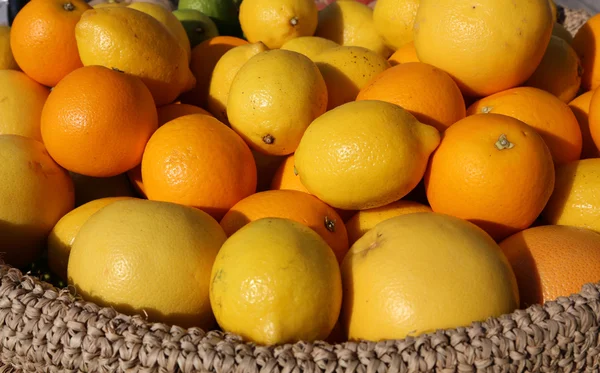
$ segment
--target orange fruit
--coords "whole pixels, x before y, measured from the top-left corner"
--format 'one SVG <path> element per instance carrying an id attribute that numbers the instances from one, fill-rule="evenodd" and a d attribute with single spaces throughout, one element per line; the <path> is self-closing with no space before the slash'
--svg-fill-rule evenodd
<path id="1" fill-rule="evenodd" d="M 196 87 L 189 91 L 182 94 L 180 99 L 184 103 L 191 104 L 202 107 L 206 107 L 208 98 L 210 82 L 214 68 L 221 57 L 229 50 L 237 46 L 248 44 L 247 40 L 231 36 L 217 36 L 204 41 L 193 48 L 191 54 L 190 68 L 197 81 Z"/>
<path id="2" fill-rule="evenodd" d="M 594 91 L 588 91 L 578 96 L 569 103 L 569 106 L 576 118 L 579 124 L 582 136 L 582 148 L 581 159 L 593 158 L 600 157 L 600 152 L 593 140 L 590 130 L 588 117 L 590 109 L 590 104 Z"/>
<path id="3" fill-rule="evenodd" d="M 425 186 L 428 200 L 433 211 L 455 216 L 470 221 L 479 226 L 497 240 L 529 227 L 540 214 L 549 199 L 554 187 L 555 179 L 554 167 L 549 149 L 541 137 L 534 129 L 523 122 L 505 115 L 495 114 L 478 114 L 467 117 L 448 128 L 445 132 L 439 146 L 432 156 L 425 177 Z"/>
<path id="4" fill-rule="evenodd" d="M 504 114 L 520 120 L 532 127 L 542 136 L 549 148 L 555 163 L 560 164 L 569 162 L 580 158 L 582 147 L 582 137 L 576 117 L 567 105 L 555 96 L 541 89 L 530 87 L 520 87 L 510 89 L 482 98 L 471 105 L 467 110 L 467 115 L 486 113 Z"/>
<path id="5" fill-rule="evenodd" d="M 200 114 L 193 114 L 177 118 L 160 127 L 151 137 L 144 152 L 141 166 L 144 191 L 149 199 L 172 202 L 195 207 L 203 210 L 218 220 L 239 201 L 255 192 L 257 183 L 257 175 L 256 166 L 251 152 L 247 144 L 230 128 L 211 116 Z"/>
<path id="6" fill-rule="evenodd" d="M 140 163 L 146 143 L 157 127 L 157 111 L 150 91 L 139 78 L 101 66 L 91 66 L 80 68 L 67 75 L 51 92 L 43 108 L 41 120 L 41 128 L 42 138 L 50 154 L 62 167 L 79 174 L 96 177 L 110 177 L 126 172 Z"/>
<path id="7" fill-rule="evenodd" d="M 14 58 L 23 72 L 41 84 L 52 87 L 72 71 L 83 66 L 79 54 L 75 37 L 75 26 L 84 12 L 92 8 L 83 0 L 40 0 L 28 2 L 17 14 L 13 22 L 11 29 L 10 43 Z"/>
<path id="8" fill-rule="evenodd" d="M 310 193 L 306 188 L 301 182 L 296 169 L 295 168 L 295 159 L 294 154 L 291 154 L 285 158 L 276 171 L 271 184 L 271 190 L 280 190 L 284 189 L 289 190 L 295 190 L 307 193 Z"/>
<path id="9" fill-rule="evenodd" d="M 551 225 L 530 228 L 517 233 L 500 242 L 500 246 L 511 264 L 518 283 L 522 309 L 534 304 L 539 304 L 579 292 L 584 284 L 598 282 L 600 278 L 600 234 L 589 229 L 557 225 Z"/>
<path id="10" fill-rule="evenodd" d="M 590 100 L 589 109 L 588 119 L 589 125 L 589 130 L 594 143 L 599 150 L 600 148 L 600 93 L 600 89 L 595 89 L 593 94 Z"/>
<path id="11" fill-rule="evenodd" d="M 174 103 L 172 104 L 165 105 L 157 108 L 158 120 L 158 125 L 159 127 L 172 120 L 185 115 L 194 114 L 203 114 L 211 116 L 213 115 L 206 110 L 197 106 L 193 105 L 178 103 Z"/>
<path id="12" fill-rule="evenodd" d="M 575 35 L 571 44 L 573 48 L 580 58 L 583 68 L 582 82 L 581 85 L 584 90 L 593 90 L 600 85 L 600 14 L 597 14 L 587 20 L 585 24 L 579 29 Z"/>
<path id="13" fill-rule="evenodd" d="M 420 62 L 417 55 L 413 40 L 398 49 L 389 57 L 388 62 L 393 66 L 404 63 L 411 62 Z"/>
<path id="14" fill-rule="evenodd" d="M 466 116 L 466 106 L 461 92 L 454 80 L 445 72 L 431 65 L 419 62 L 409 62 L 392 67 L 380 73 L 361 89 L 356 100 L 377 100 L 386 101 L 401 106 L 412 114 L 421 122 L 432 126 L 442 132 L 452 124 Z"/>
<path id="15" fill-rule="evenodd" d="M 225 215 L 220 223 L 228 237 L 230 236 L 247 224 L 258 219 L 271 217 L 276 218 L 285 218 L 293 220 L 308 226 L 316 232 L 324 239 L 334 252 L 340 264 L 349 248 L 346 228 L 341 218 L 334 209 L 310 194 L 292 190 L 271 190 L 253 194 L 234 205 Z"/>

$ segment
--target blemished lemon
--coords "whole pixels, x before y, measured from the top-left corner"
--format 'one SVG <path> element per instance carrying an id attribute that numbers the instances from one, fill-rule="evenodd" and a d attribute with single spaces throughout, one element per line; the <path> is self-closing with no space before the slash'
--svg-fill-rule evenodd
<path id="1" fill-rule="evenodd" d="M 19 70 L 18 65 L 15 60 L 10 46 L 10 26 L 0 26 L 0 70 L 9 69 L 15 70 Z"/>
<path id="2" fill-rule="evenodd" d="M 413 27 L 416 14 L 421 0 L 377 0 L 373 13 L 373 18 L 376 30 L 383 38 L 387 46 L 394 51 L 413 40 Z"/>
<path id="3" fill-rule="evenodd" d="M 316 56 L 327 49 L 339 46 L 340 45 L 331 40 L 315 36 L 305 36 L 303 37 L 298 37 L 290 40 L 283 44 L 280 49 L 291 50 L 303 54 L 309 58 L 314 61 Z"/>

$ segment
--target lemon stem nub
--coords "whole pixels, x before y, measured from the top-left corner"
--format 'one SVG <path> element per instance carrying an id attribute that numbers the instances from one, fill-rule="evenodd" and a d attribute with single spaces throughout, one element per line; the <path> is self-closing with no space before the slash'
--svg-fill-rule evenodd
<path id="1" fill-rule="evenodd" d="M 290 23 L 292 26 L 296 26 L 298 23 L 298 19 L 297 17 L 293 17 L 292 19 L 291 17 Z"/>
<path id="2" fill-rule="evenodd" d="M 75 10 L 75 6 L 70 2 L 68 2 L 63 5 L 64 10 L 68 11 L 72 11 Z"/>
<path id="3" fill-rule="evenodd" d="M 262 139 L 265 144 L 273 144 L 275 142 L 275 138 L 272 136 L 268 134 L 262 138 Z"/>
<path id="4" fill-rule="evenodd" d="M 498 140 L 495 144 L 496 148 L 499 150 L 510 149 L 514 147 L 514 144 L 508 141 L 508 140 L 505 134 L 501 134 Z"/>

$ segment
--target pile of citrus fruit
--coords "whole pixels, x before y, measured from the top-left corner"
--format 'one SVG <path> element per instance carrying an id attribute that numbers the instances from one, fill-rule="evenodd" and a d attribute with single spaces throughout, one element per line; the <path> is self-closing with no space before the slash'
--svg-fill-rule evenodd
<path id="1" fill-rule="evenodd" d="M 230 331 L 260 345 L 319 340 L 335 341 L 396 339 L 465 325 L 577 292 L 584 283 L 600 281 L 600 42 L 600 15 L 594 16 L 573 36 L 559 24 L 553 0 L 510 1 L 422 0 L 335 1 L 318 6 L 314 0 L 181 0 L 175 10 L 168 1 L 31 0 L 16 16 L 11 27 L 0 28 L 0 249 L 5 262 L 71 288 L 84 299 L 157 322 Z"/>

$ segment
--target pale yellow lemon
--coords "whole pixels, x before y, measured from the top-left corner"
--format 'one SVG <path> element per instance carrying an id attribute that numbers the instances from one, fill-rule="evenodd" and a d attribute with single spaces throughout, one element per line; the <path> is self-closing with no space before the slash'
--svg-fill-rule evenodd
<path id="1" fill-rule="evenodd" d="M 210 301 L 217 321 L 223 330 L 240 335 L 247 340 L 260 344 L 271 345 L 301 341 L 323 340 L 331 333 L 338 318 L 342 300 L 342 286 L 339 266 L 332 250 L 318 233 L 301 223 L 286 218 L 262 218 L 246 225 L 231 236 L 222 247 L 217 256 L 211 273 Z"/>
<path id="2" fill-rule="evenodd" d="M 378 0 L 374 8 L 373 17 L 376 29 L 383 38 L 387 46 L 394 50 L 396 50 L 413 40 L 413 26 L 417 11 L 419 7 L 420 0 Z"/>
<path id="3" fill-rule="evenodd" d="M 309 192 L 333 207 L 346 210 L 360 210 L 384 206 L 403 197 L 413 189 L 423 177 L 430 155 L 440 143 L 440 134 L 434 127 L 418 122 L 414 116 L 399 106 L 387 102 L 371 100 L 349 102 L 325 113 L 314 121 L 306 131 L 295 154 L 295 165 L 302 184 L 306 187 Z"/>
<path id="4" fill-rule="evenodd" d="M 9 69 L 16 70 L 20 70 L 14 58 L 10 45 L 10 27 L 0 25 L 0 70 Z"/>
<path id="5" fill-rule="evenodd" d="M 313 61 L 317 55 L 326 50 L 340 45 L 331 40 L 315 36 L 305 36 L 292 39 L 283 44 L 280 49 L 291 50 L 302 54 L 308 57 Z"/>

